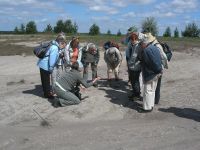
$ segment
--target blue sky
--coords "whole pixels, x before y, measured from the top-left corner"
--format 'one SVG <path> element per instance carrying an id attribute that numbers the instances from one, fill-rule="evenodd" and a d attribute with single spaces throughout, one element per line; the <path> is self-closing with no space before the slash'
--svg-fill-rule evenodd
<path id="1" fill-rule="evenodd" d="M 61 19 L 65 20 L 70 19 L 78 24 L 79 29 L 78 32 L 88 32 L 91 25 L 95 23 L 99 26 L 102 33 L 106 33 L 109 29 L 114 35 L 120 29 L 121 33 L 125 33 L 129 27 L 135 25 L 140 31 L 142 21 L 147 17 L 153 17 L 156 19 L 159 30 L 159 35 L 162 35 L 167 26 L 171 26 L 172 32 L 178 26 L 179 31 L 184 30 L 185 26 L 189 23 L 194 22 L 200 27 L 200 0 L 0 0 L 0 30 L 6 31 L 9 30 L 13 30 L 16 26 L 20 26 L 21 23 L 25 24 L 30 21 L 35 21 L 37 26 L 38 30 L 41 31 L 49 24 L 55 27 L 57 20 Z"/>

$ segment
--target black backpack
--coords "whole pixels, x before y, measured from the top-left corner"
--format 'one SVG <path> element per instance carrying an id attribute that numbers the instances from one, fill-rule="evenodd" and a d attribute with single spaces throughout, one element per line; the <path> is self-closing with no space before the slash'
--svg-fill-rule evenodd
<path id="1" fill-rule="evenodd" d="M 163 50 L 165 53 L 167 57 L 168 61 L 170 61 L 173 55 L 172 52 L 173 50 L 169 47 L 167 43 L 164 43 L 159 41 L 159 43 L 154 44 L 156 47 L 156 44 L 160 44 L 162 46 Z"/>
<path id="2" fill-rule="evenodd" d="M 45 57 L 48 57 L 50 55 L 46 55 L 47 52 L 52 44 L 52 42 L 44 42 L 46 43 L 42 43 L 38 46 L 34 48 L 33 52 L 37 57 L 41 59 Z"/>

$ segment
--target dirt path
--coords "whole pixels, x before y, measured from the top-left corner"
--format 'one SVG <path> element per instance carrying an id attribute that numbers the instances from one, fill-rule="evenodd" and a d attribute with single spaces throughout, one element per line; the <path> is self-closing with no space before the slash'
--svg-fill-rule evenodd
<path id="1" fill-rule="evenodd" d="M 135 109 L 138 104 L 127 99 L 128 88 L 126 84 L 127 80 L 126 64 L 124 60 L 121 69 L 121 76 L 122 80 L 109 86 L 105 80 L 99 81 L 99 88 L 92 87 L 82 94 L 90 97 L 77 106 L 71 106 L 63 108 L 53 108 L 47 100 L 42 98 L 39 71 L 35 64 L 37 60 L 35 57 L 9 56 L 1 56 L 0 61 L 0 141 L 0 150 L 6 149 L 13 150 L 19 149 L 21 150 L 26 149 L 33 150 L 37 149 L 89 150 L 93 149 L 98 150 L 106 149 L 117 150 L 135 150 L 139 149 L 158 150 L 162 149 L 167 150 L 171 149 L 182 150 L 197 150 L 200 145 L 200 103 L 199 99 L 200 95 L 200 55 L 180 53 L 174 53 L 174 57 L 170 65 L 170 69 L 165 72 L 163 79 L 161 100 L 161 104 L 155 107 L 154 111 L 149 114 L 139 114 Z M 101 59 L 98 72 L 102 78 L 106 78 L 106 66 L 102 58 Z M 50 128 L 41 126 L 41 120 L 33 110 L 34 109 L 51 124 Z"/>

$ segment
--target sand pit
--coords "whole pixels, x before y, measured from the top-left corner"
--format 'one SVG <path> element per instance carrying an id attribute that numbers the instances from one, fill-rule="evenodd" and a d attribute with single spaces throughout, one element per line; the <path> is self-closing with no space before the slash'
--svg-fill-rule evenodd
<path id="1" fill-rule="evenodd" d="M 106 78 L 106 65 L 103 59 L 103 53 L 101 53 L 101 58 L 98 69 L 98 74 L 103 78 L 99 83 L 99 88 L 92 87 L 83 92 L 83 97 L 88 97 L 83 102 L 78 105 L 59 108 L 52 107 L 50 102 L 46 99 L 42 98 L 42 92 L 40 80 L 39 71 L 36 65 L 37 58 L 33 56 L 21 57 L 23 56 L 0 56 L 0 137 L 0 149 L 12 150 L 17 149 L 23 150 L 24 149 L 35 150 L 41 149 L 88 150 L 92 149 L 97 150 L 107 149 L 116 150 L 153 149 L 162 149 L 166 150 L 171 149 L 181 150 L 186 149 L 197 150 L 200 146 L 200 103 L 199 99 L 200 95 L 200 55 L 194 54 L 178 53 L 174 52 L 174 56 L 170 64 L 169 69 L 165 71 L 161 93 L 161 103 L 157 105 L 152 113 L 148 114 L 141 114 L 136 111 L 136 106 L 141 104 L 128 100 L 127 95 L 129 88 L 127 85 L 127 79 L 126 64 L 124 60 L 119 73 L 122 80 L 117 82 L 113 81 L 110 87 L 104 78 Z M 42 119 L 34 112 L 35 109 L 45 120 L 49 122 L 50 126 L 43 126 L 41 123 Z"/>

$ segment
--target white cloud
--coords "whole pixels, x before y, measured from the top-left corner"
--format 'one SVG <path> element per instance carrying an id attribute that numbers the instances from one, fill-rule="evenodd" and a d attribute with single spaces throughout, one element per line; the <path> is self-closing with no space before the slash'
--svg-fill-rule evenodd
<path id="1" fill-rule="evenodd" d="M 135 17 L 139 18 L 152 17 L 160 18 L 163 17 L 172 17 L 176 16 L 176 14 L 172 12 L 161 12 L 156 10 L 156 11 L 149 12 L 137 13 L 133 12 L 129 12 L 125 14 L 122 15 L 123 18 L 137 18 Z"/>
<path id="2" fill-rule="evenodd" d="M 134 12 L 129 12 L 127 13 L 122 15 L 122 17 L 129 18 L 136 17 L 136 13 Z"/>
<path id="3" fill-rule="evenodd" d="M 175 13 L 181 13 L 193 11 L 198 8 L 198 4 L 199 4 L 198 0 L 173 0 L 170 2 L 163 2 L 157 5 L 156 8 L 161 11 L 163 12 L 168 11 L 173 11 Z"/>
<path id="4" fill-rule="evenodd" d="M 104 12 L 110 14 L 117 14 L 119 12 L 119 8 L 121 7 L 125 7 L 129 5 L 140 4 L 144 5 L 147 4 L 154 2 L 156 0 L 123 0 L 125 1 L 121 0 L 63 0 L 67 3 L 73 3 L 86 6 L 90 9 L 89 10 L 101 12 Z"/>

